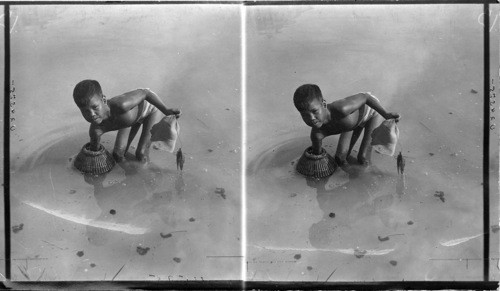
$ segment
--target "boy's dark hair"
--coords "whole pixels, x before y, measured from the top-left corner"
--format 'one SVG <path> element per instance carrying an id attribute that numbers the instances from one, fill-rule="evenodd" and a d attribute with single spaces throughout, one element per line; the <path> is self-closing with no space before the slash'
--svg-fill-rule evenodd
<path id="1" fill-rule="evenodd" d="M 320 89 L 317 85 L 313 84 L 304 84 L 297 88 L 295 92 L 293 97 L 293 101 L 295 106 L 299 111 L 307 107 L 310 102 L 315 99 L 316 99 L 322 103 L 323 99 L 322 94 Z"/>
<path id="2" fill-rule="evenodd" d="M 74 102 L 80 107 L 87 105 L 90 100 L 91 97 L 95 95 L 102 96 L 102 90 L 100 85 L 97 81 L 93 80 L 83 80 L 78 83 L 75 87 L 73 93 Z"/>

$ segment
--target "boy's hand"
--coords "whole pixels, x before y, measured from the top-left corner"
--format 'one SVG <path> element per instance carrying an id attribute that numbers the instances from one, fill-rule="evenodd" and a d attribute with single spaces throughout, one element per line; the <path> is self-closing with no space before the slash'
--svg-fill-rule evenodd
<path id="1" fill-rule="evenodd" d="M 398 123 L 401 116 L 397 113 L 394 113 L 390 112 L 392 113 L 387 113 L 387 116 L 386 114 L 385 119 L 396 119 L 396 123 L 397 121 Z"/>
<path id="2" fill-rule="evenodd" d="M 172 115 L 175 115 L 176 118 L 179 118 L 182 114 L 181 110 L 179 109 L 171 109 Z"/>

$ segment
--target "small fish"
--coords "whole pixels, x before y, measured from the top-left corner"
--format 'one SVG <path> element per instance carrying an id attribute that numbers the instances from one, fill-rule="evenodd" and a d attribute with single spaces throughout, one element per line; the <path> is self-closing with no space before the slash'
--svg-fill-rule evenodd
<path id="1" fill-rule="evenodd" d="M 181 148 L 179 148 L 176 155 L 177 169 L 182 171 L 183 169 L 183 165 L 185 161 L 185 158 L 182 152 Z"/>
<path id="2" fill-rule="evenodd" d="M 397 165 L 398 173 L 404 174 L 405 161 L 404 157 L 403 157 L 401 152 L 400 152 L 397 157 Z"/>

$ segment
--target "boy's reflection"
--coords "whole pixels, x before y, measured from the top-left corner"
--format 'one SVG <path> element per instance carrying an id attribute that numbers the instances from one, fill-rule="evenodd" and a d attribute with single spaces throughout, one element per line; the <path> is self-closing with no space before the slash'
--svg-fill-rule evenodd
<path id="1" fill-rule="evenodd" d="M 322 179 L 307 179 L 307 185 L 317 190 L 318 205 L 323 212 L 323 218 L 311 226 L 309 233 L 311 243 L 318 248 L 346 247 L 364 236 L 365 225 L 359 225 L 368 221 L 374 227 L 379 222 L 369 218 L 373 216 L 377 216 L 385 227 L 393 227 L 392 213 L 391 208 L 396 200 L 395 185 L 395 177 L 383 172 L 375 166 L 364 167 L 355 165 L 348 165 L 338 169 L 332 176 Z"/>
<path id="2" fill-rule="evenodd" d="M 146 165 L 133 161 L 124 161 L 118 164 L 124 171 L 125 179 L 121 181 L 109 181 L 110 186 L 104 186 L 104 182 L 108 174 L 96 175 L 84 174 L 84 180 L 89 184 L 93 185 L 96 202 L 102 213 L 94 220 L 125 224 L 133 224 L 142 218 L 147 220 L 151 220 L 151 214 L 157 214 L 165 224 L 175 227 L 174 210 L 172 206 L 172 200 L 175 199 L 172 190 L 162 191 L 163 186 L 168 178 L 175 172 L 162 170 L 152 163 Z M 103 245 L 116 236 L 117 232 L 91 226 L 87 226 L 87 235 L 90 242 L 97 245 Z M 175 186 L 176 192 L 180 194 L 184 189 L 185 184 L 181 175 L 176 175 Z"/>

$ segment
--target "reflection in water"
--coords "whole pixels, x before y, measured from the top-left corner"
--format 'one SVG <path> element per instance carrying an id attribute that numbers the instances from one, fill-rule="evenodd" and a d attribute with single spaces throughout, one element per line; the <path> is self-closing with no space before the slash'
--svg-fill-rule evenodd
<path id="1" fill-rule="evenodd" d="M 308 141 L 304 138 L 293 138 L 276 145 L 272 145 L 250 161 L 248 173 L 261 183 L 254 191 L 272 191 L 273 196 L 290 198 L 289 190 L 311 198 L 315 196 L 318 209 L 322 212 L 319 220 L 307 226 L 309 231 L 308 239 L 312 246 L 319 250 L 348 249 L 361 251 L 368 250 L 375 251 L 381 247 L 373 229 L 380 229 L 384 235 L 389 234 L 387 228 L 394 230 L 399 225 L 408 221 L 408 214 L 401 209 L 401 202 L 404 197 L 398 189 L 398 178 L 394 168 L 394 173 L 381 170 L 378 165 L 360 166 L 354 157 L 348 157 L 349 165 L 338 168 L 334 174 L 328 177 L 320 179 L 304 177 L 296 172 L 295 163 Z M 382 168 L 392 164 L 393 159 L 387 159 L 386 163 L 381 163 Z M 310 195 L 313 188 L 315 195 Z"/>
<path id="2" fill-rule="evenodd" d="M 120 223 L 127 223 L 131 221 L 137 221 L 138 224 L 144 224 L 150 229 L 155 223 L 155 215 L 159 216 L 163 223 L 173 228 L 176 228 L 175 205 L 176 196 L 172 190 L 161 191 L 161 186 L 164 185 L 169 174 L 152 163 L 144 164 L 133 161 L 125 161 L 118 164 L 124 171 L 125 175 L 125 179 L 121 181 L 110 181 L 111 186 L 104 186 L 104 182 L 106 178 L 107 174 L 98 175 L 84 174 L 84 181 L 94 186 L 94 196 L 101 213 L 95 220 L 98 221 L 108 221 Z M 97 245 L 102 245 L 106 243 L 111 234 L 102 229 L 91 226 L 87 226 L 87 235 L 90 242 Z M 184 190 L 185 184 L 181 174 L 178 174 L 175 183 L 176 194 L 180 194 Z"/>
<path id="3" fill-rule="evenodd" d="M 344 166 L 331 176 L 325 179 L 307 179 L 307 185 L 315 189 L 317 193 L 318 204 L 323 213 L 323 219 L 311 226 L 309 232 L 310 240 L 312 245 L 319 248 L 338 247 L 345 247 L 350 246 L 354 243 L 358 245 L 365 240 L 366 236 L 373 236 L 371 229 L 379 224 L 371 217 L 378 217 L 379 221 L 387 227 L 391 226 L 394 216 L 391 209 L 395 207 L 394 203 L 400 198 L 395 191 L 393 176 L 383 172 L 374 165 L 367 167 L 355 165 L 353 160 L 350 165 Z M 373 240 L 373 244 L 365 247 L 375 248 L 377 241 Z M 334 182 L 341 181 L 341 183 Z"/>

